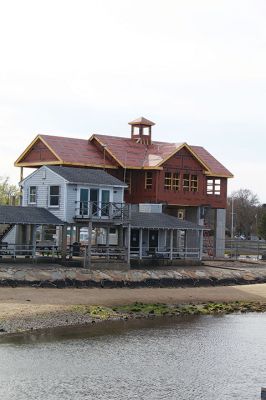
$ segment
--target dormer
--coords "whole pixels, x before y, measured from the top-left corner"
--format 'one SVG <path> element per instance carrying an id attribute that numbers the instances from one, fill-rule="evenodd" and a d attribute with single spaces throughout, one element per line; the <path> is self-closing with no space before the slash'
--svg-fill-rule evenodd
<path id="1" fill-rule="evenodd" d="M 152 141 L 151 138 L 151 127 L 156 124 L 155 123 L 143 117 L 141 117 L 131 122 L 129 122 L 129 125 L 131 125 L 131 139 L 138 143 L 149 145 L 150 145 Z"/>

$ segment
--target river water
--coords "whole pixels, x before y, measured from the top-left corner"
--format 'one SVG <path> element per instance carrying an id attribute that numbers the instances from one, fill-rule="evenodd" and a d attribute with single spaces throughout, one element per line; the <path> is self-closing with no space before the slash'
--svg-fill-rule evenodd
<path id="1" fill-rule="evenodd" d="M 0 343 L 0 400 L 78 400 L 89 399 L 112 400 L 134 399 L 217 400 L 236 399 L 241 400 L 260 399 L 260 388 L 266 384 L 266 314 L 245 314 L 247 315 L 207 316 L 151 320 L 145 321 L 141 320 L 94 325 L 88 328 L 61 329 L 39 334 L 22 335 L 10 338 L 1 338 Z"/>

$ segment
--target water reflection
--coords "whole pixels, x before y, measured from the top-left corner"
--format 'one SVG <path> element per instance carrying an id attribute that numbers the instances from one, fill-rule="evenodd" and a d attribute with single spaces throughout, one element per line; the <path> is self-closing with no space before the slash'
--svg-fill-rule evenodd
<path id="1" fill-rule="evenodd" d="M 200 399 L 209 400 L 240 399 L 260 399 L 260 387 L 266 384 L 266 366 L 264 352 L 266 341 L 265 329 L 266 321 L 266 314 L 250 314 L 248 315 L 233 315 L 221 317 L 196 317 L 176 318 L 145 321 L 141 320 L 89 326 L 89 328 L 61 329 L 40 334 L 21 335 L 3 340 L 0 346 L 0 386 L 1 398 L 6 400 L 57 399 L 105 399 L 173 399 L 188 400 Z"/>

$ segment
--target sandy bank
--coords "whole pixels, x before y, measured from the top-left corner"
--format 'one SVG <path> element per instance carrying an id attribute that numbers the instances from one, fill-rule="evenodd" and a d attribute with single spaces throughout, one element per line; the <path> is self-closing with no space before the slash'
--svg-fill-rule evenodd
<path id="1" fill-rule="evenodd" d="M 258 284 L 254 285 L 233 286 L 217 287 L 187 288 L 159 288 L 119 289 L 53 289 L 31 288 L 0 288 L 0 330 L 4 333 L 17 332 L 35 329 L 51 328 L 57 326 L 63 326 L 83 324 L 90 324 L 94 319 L 91 315 L 78 313 L 73 310 L 73 306 L 82 305 L 90 306 L 90 305 L 113 306 L 131 304 L 135 302 L 150 303 L 181 304 L 198 304 L 211 302 L 220 303 L 222 302 L 227 303 L 237 301 L 257 302 L 266 303 L 266 284 Z"/>

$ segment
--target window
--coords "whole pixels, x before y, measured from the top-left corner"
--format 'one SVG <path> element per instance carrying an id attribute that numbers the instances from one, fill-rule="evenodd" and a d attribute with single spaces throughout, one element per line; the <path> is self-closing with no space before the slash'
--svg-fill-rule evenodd
<path id="1" fill-rule="evenodd" d="M 169 190 L 173 189 L 172 188 L 172 174 L 171 172 L 167 172 L 165 173 L 164 184 L 164 189 Z"/>
<path id="2" fill-rule="evenodd" d="M 165 172 L 164 185 L 164 189 L 169 190 L 179 190 L 179 173 L 167 172 Z"/>
<path id="3" fill-rule="evenodd" d="M 212 195 L 220 195 L 221 193 L 221 179 L 207 179 L 207 194 Z"/>
<path id="4" fill-rule="evenodd" d="M 184 174 L 183 177 L 183 189 L 184 191 L 188 191 L 197 192 L 198 190 L 198 176 L 194 174 Z"/>
<path id="5" fill-rule="evenodd" d="M 175 190 L 179 190 L 179 173 L 173 173 L 172 176 L 172 189 Z"/>
<path id="6" fill-rule="evenodd" d="M 198 191 L 198 176 L 196 175 L 191 175 L 190 186 L 190 190 L 195 192 Z"/>
<path id="7" fill-rule="evenodd" d="M 183 190 L 185 191 L 189 191 L 190 189 L 190 174 L 184 174 L 183 177 Z"/>
<path id="8" fill-rule="evenodd" d="M 60 189 L 60 187 L 58 186 L 50 186 L 49 195 L 49 206 L 52 207 L 59 207 Z"/>
<path id="9" fill-rule="evenodd" d="M 151 189 L 152 187 L 152 172 L 145 172 L 145 189 Z"/>
<path id="10" fill-rule="evenodd" d="M 29 204 L 36 204 L 37 196 L 37 187 L 35 186 L 30 186 L 29 189 Z"/>

